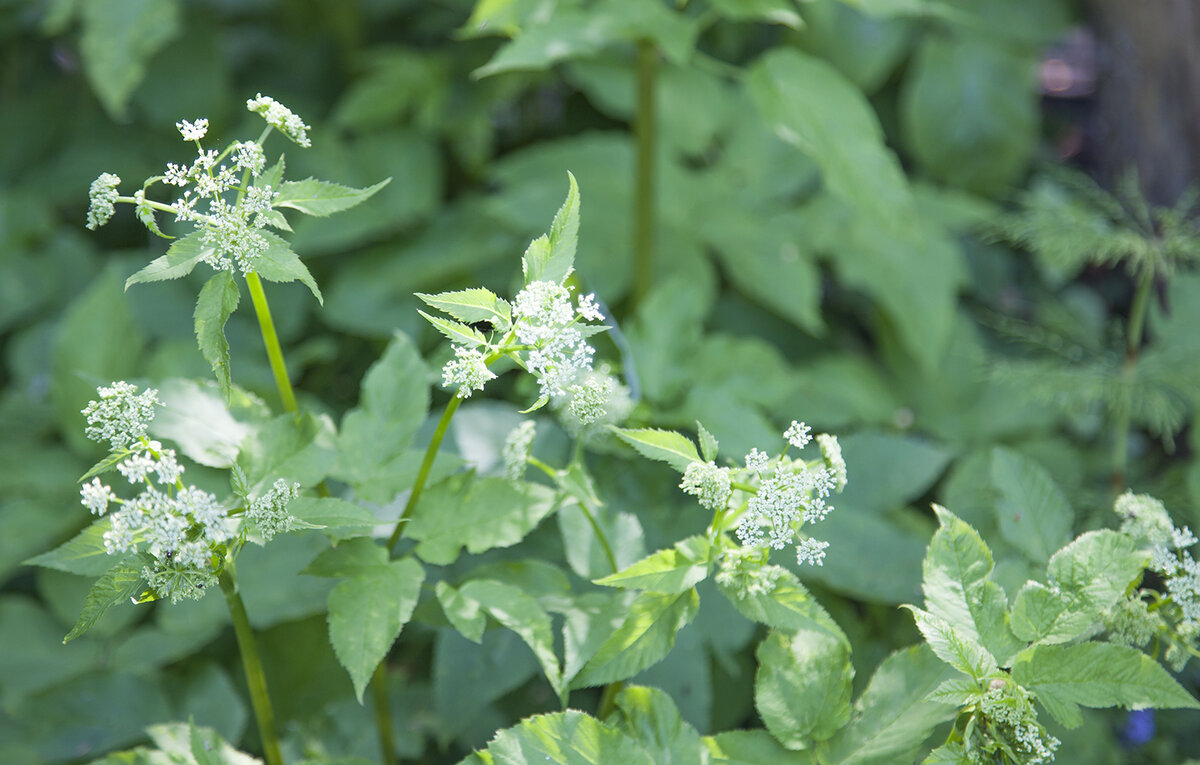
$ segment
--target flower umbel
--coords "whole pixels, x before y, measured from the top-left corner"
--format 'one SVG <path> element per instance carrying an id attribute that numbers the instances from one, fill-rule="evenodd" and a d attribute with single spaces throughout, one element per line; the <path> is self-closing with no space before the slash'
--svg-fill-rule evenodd
<path id="1" fill-rule="evenodd" d="M 99 400 L 92 400 L 82 411 L 89 423 L 84 434 L 93 441 L 109 441 L 114 452 L 123 449 L 146 436 L 147 428 L 154 415 L 155 407 L 160 404 L 157 397 L 157 390 L 151 388 L 139 394 L 137 387 L 124 381 L 119 381 L 98 389 Z"/>
<path id="2" fill-rule="evenodd" d="M 272 98 L 258 93 L 254 99 L 248 99 L 246 103 L 247 109 L 262 116 L 266 122 L 298 145 L 307 148 L 311 146 L 311 142 L 307 134 L 309 127 L 292 111 Z"/>
<path id="3" fill-rule="evenodd" d="M 92 183 L 89 189 L 89 209 L 87 214 L 86 227 L 92 230 L 104 225 L 113 215 L 115 211 L 115 203 L 118 197 L 117 188 L 121 181 L 119 177 L 110 173 L 101 173 Z"/>

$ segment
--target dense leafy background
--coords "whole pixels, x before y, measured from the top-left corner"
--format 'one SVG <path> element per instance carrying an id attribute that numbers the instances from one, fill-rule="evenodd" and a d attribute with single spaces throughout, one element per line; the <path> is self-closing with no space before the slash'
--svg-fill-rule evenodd
<path id="1" fill-rule="evenodd" d="M 852 482 L 823 529 L 832 544 L 825 567 L 802 574 L 853 645 L 855 696 L 885 656 L 918 640 L 911 617 L 894 606 L 920 600 L 921 561 L 937 523 L 927 505 L 934 498 L 982 532 L 1010 594 L 1074 533 L 1109 524 L 1111 418 L 1103 388 L 1132 290 L 1124 270 L 1053 257 L 1067 246 L 1016 251 L 985 233 L 1046 157 L 1034 66 L 1041 50 L 1071 19 L 1062 1 L 692 2 L 683 13 L 642 0 L 486 3 L 389 0 L 139 0 L 0 1 L 0 349 L 3 353 L 0 462 L 0 761 L 38 763 L 83 761 L 144 740 L 147 725 L 191 718 L 252 750 L 254 736 L 223 603 L 112 608 L 86 637 L 61 646 L 97 570 L 60 571 L 20 565 L 87 525 L 74 480 L 99 456 L 82 440 L 79 411 L 97 385 L 115 379 L 210 378 L 210 366 L 196 350 L 190 309 L 205 276 L 122 289 L 126 278 L 164 250 L 126 213 L 96 235 L 82 229 L 88 182 L 104 170 L 135 182 L 188 155 L 173 122 L 205 115 L 226 140 L 258 133 L 241 103 L 261 91 L 283 101 L 313 125 L 313 148 L 286 147 L 289 177 L 316 176 L 359 187 L 394 179 L 368 203 L 331 220 L 299 220 L 293 242 L 324 291 L 324 309 L 298 284 L 267 287 L 290 364 L 310 416 L 305 454 L 272 453 L 270 428 L 260 431 L 260 467 L 334 475 L 387 519 L 414 470 L 405 446 L 425 414 L 424 391 L 390 389 L 443 350 L 420 322 L 415 294 L 482 285 L 507 293 L 526 242 L 545 228 L 573 171 L 583 192 L 578 278 L 613 309 L 629 347 L 601 349 L 638 381 L 639 423 L 688 429 L 700 418 L 730 456 L 774 443 L 792 417 L 842 435 Z M 477 646 L 449 627 L 427 591 L 389 662 L 400 754 L 429 762 L 454 762 L 524 716 L 557 708 L 536 656 L 515 631 L 487 630 Z M 377 756 L 370 718 L 329 644 L 325 612 L 342 585 L 300 572 L 329 542 L 311 534 L 248 549 L 239 567 L 290 756 Z M 1151 310 L 1143 402 L 1133 419 L 1128 485 L 1163 498 L 1183 525 L 1200 497 L 1200 469 L 1192 450 L 1200 279 L 1183 271 L 1164 281 Z M 638 677 L 667 692 L 700 734 L 761 725 L 753 700 L 755 652 L 785 651 L 717 598 L 707 598 L 666 659 Z M 613 448 L 591 458 L 626 563 L 703 528 L 667 470 Z M 649 39 L 659 49 L 654 278 L 637 285 L 633 260 L 635 41 Z M 1126 713 L 1089 714 L 1082 729 L 1064 733 L 1059 763 L 1172 762 L 1198 754 L 1192 718 L 1158 715 L 1159 735 L 1141 747 L 1121 742 Z M 519 406 L 470 402 L 456 421 L 451 450 L 485 470 Z M 236 382 L 266 402 L 277 401 L 247 301 L 227 326 Z M 532 551 L 559 546 L 558 524 L 580 523 L 564 511 L 556 522 L 523 517 Z M 419 536 L 428 563 L 456 558 L 434 526 Z M 1041 546 L 1028 544 L 1015 507 L 1039 506 Z M 239 422 L 267 422 L 267 408 L 249 397 L 234 406 Z M 1067 200 L 1033 189 L 1065 219 L 1093 223 Z M 379 572 L 402 600 L 415 598 L 411 576 Z M 228 465 L 228 432 L 210 442 L 212 468 Z M 411 426 L 404 435 L 371 430 L 382 416 Z M 560 458 L 565 438 L 551 434 L 538 447 Z M 587 549 L 565 551 L 575 569 L 588 571 Z M 348 458 L 335 441 L 379 446 Z M 591 709 L 596 691 L 575 691 L 572 704 Z M 174 397 L 212 395 L 174 382 Z M 499 566 L 515 556 L 501 548 L 483 559 Z"/>

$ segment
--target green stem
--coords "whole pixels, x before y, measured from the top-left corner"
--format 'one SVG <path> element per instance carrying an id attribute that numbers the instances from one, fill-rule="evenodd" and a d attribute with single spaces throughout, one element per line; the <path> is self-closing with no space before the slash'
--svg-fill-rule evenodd
<path id="1" fill-rule="evenodd" d="M 1111 475 L 1112 491 L 1119 494 L 1125 488 L 1128 454 L 1128 444 L 1131 426 L 1132 388 L 1135 370 L 1139 357 L 1145 321 L 1154 275 L 1152 269 L 1145 269 L 1140 273 L 1129 317 L 1126 336 L 1126 344 L 1117 404 L 1114 411 L 1114 430 Z"/>
<path id="2" fill-rule="evenodd" d="M 454 395 L 444 411 L 437 425 L 432 438 L 427 448 L 414 485 L 401 515 L 397 522 L 394 530 L 387 543 L 387 550 L 392 551 L 403 535 L 404 528 L 414 509 L 423 491 L 436 456 L 442 442 L 447 432 L 451 419 L 463 400 L 460 396 Z"/>
<path id="3" fill-rule="evenodd" d="M 650 290 L 653 282 L 655 210 L 655 163 L 656 117 L 655 87 L 658 67 L 658 52 L 652 40 L 642 39 L 636 43 L 636 110 L 634 124 L 636 155 L 633 221 L 634 225 L 634 297 L 636 302 L 642 302 Z"/>
<path id="4" fill-rule="evenodd" d="M 374 672 L 371 682 L 373 693 L 373 702 L 383 765 L 395 765 L 395 745 L 391 722 L 390 705 L 388 695 L 386 679 L 386 661 L 381 661 Z"/>
<path id="5" fill-rule="evenodd" d="M 219 582 L 230 612 L 251 698 L 252 706 L 256 719 L 265 759 L 267 765 L 283 765 L 279 742 L 275 729 L 273 712 L 265 677 L 245 608 L 237 587 L 232 560 L 227 560 L 225 568 L 220 575 Z"/>
<path id="6" fill-rule="evenodd" d="M 624 680 L 611 683 L 604 688 L 597 711 L 597 718 L 602 721 L 615 710 L 615 698 L 624 687 L 625 682 Z"/>
<path id="7" fill-rule="evenodd" d="M 601 527 L 593 514 L 584 502 L 580 500 L 578 504 L 588 520 L 594 532 L 604 551 L 613 573 L 617 573 L 619 569 L 610 545 Z M 538 458 L 528 457 L 528 463 L 542 471 L 557 483 L 558 479 L 558 471 Z"/>
<path id="8" fill-rule="evenodd" d="M 269 361 L 285 412 L 295 413 L 299 411 L 294 392 L 288 377 L 281 347 L 274 326 L 266 296 L 259 275 L 254 272 L 249 272 L 245 276 L 260 328 Z"/>

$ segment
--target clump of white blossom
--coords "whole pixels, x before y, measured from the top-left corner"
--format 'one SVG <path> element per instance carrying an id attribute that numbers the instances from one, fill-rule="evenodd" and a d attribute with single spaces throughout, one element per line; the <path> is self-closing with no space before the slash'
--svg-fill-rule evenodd
<path id="1" fill-rule="evenodd" d="M 1188 660 L 1189 652 L 1183 644 L 1193 645 L 1200 636 L 1200 566 L 1187 549 L 1198 543 L 1197 536 L 1187 527 L 1175 528 L 1166 509 L 1160 501 L 1150 496 L 1127 492 L 1116 500 L 1114 511 L 1124 519 L 1120 530 L 1150 549 L 1151 557 L 1148 568 L 1160 575 L 1166 589 L 1166 608 L 1160 607 L 1152 614 L 1141 615 L 1144 605 L 1140 608 L 1134 603 L 1121 604 L 1121 609 L 1111 613 L 1109 627 L 1115 639 L 1134 644 L 1144 644 L 1146 634 L 1152 635 L 1165 623 L 1163 616 L 1168 613 L 1174 622 L 1173 637 L 1163 659 L 1178 672 Z"/>
<path id="2" fill-rule="evenodd" d="M 979 700 L 979 710 L 989 725 L 976 727 L 976 731 L 982 736 L 1009 743 L 1025 756 L 1021 761 L 1029 765 L 1043 765 L 1054 760 L 1056 751 L 1062 742 L 1047 732 L 1037 719 L 1037 714 L 1032 703 L 1032 694 L 1015 684 L 996 679 Z M 968 756 L 972 762 L 992 762 L 987 756 L 996 745 L 986 740 L 968 750 Z"/>
<path id="3" fill-rule="evenodd" d="M 551 401 L 565 430 L 573 437 L 589 441 L 606 432 L 607 426 L 618 425 L 627 419 L 633 408 L 630 390 L 613 371 L 609 364 L 603 363 L 588 372 L 582 373 L 577 382 L 568 388 L 565 396 Z"/>
<path id="4" fill-rule="evenodd" d="M 532 444 L 536 434 L 536 422 L 531 419 L 523 421 L 507 435 L 502 450 L 502 457 L 505 468 L 505 475 L 509 480 L 518 481 L 524 476 L 527 463 L 531 453 Z"/>
<path id="5" fill-rule="evenodd" d="M 691 462 L 686 468 L 679 488 L 696 497 L 702 506 L 717 511 L 725 511 L 736 487 L 748 495 L 736 531 L 740 542 L 748 548 L 780 549 L 795 542 L 798 564 L 822 565 L 828 543 L 810 537 L 800 529 L 824 519 L 833 508 L 825 502 L 832 492 L 840 492 L 846 484 L 846 468 L 836 436 L 822 434 L 817 437 L 822 456 L 818 462 L 789 457 L 786 452 L 776 457 L 754 448 L 744 457 L 745 469 L 718 466 L 713 460 Z M 782 436 L 790 448 L 803 449 L 812 441 L 811 430 L 805 423 L 793 421 Z"/>
<path id="6" fill-rule="evenodd" d="M 201 142 L 207 136 L 209 121 L 205 118 L 182 120 L 175 124 L 183 140 L 196 145 L 198 156 L 188 164 L 169 163 L 161 176 L 149 180 L 147 185 L 158 180 L 179 189 L 180 195 L 171 206 L 147 200 L 145 188 L 137 190 L 132 197 L 119 197 L 116 188 L 121 179 L 105 172 L 91 184 L 87 227 L 92 230 L 106 223 L 113 215 L 115 201 L 134 203 L 138 218 L 151 230 L 160 234 L 155 217 L 155 211 L 174 213 L 176 221 L 189 222 L 201 233 L 202 260 L 216 270 L 251 272 L 272 243 L 262 231 L 271 222 L 270 213 L 279 191 L 261 179 L 267 163 L 261 146 L 266 134 L 256 141 L 233 143 L 222 152 L 204 148 Z M 247 109 L 261 115 L 269 125 L 301 146 L 309 147 L 308 126 L 293 112 L 270 97 L 260 94 L 247 102 Z"/>
<path id="7" fill-rule="evenodd" d="M 760 595 L 768 595 L 773 592 L 778 582 L 787 572 L 781 567 L 767 564 L 765 551 L 756 548 L 738 547 L 730 547 L 722 551 L 718 564 L 716 579 L 718 584 L 729 589 L 740 599 Z"/>
<path id="8" fill-rule="evenodd" d="M 108 517 L 109 527 L 102 536 L 109 555 L 147 554 L 152 561 L 140 572 L 157 596 L 175 601 L 200 598 L 218 579 L 226 549 L 241 539 L 240 520 L 210 492 L 182 483 L 183 468 L 173 451 L 146 435 L 159 402 L 154 388 L 141 392 L 132 384 L 122 381 L 98 389 L 99 397 L 82 410 L 87 422 L 86 437 L 110 445 L 116 469 L 137 493 L 126 499 L 95 477 L 81 487 L 81 503 L 98 517 Z M 286 503 L 297 495 L 299 486 L 278 481 L 268 494 L 251 502 L 245 515 L 258 524 L 265 538 L 290 527 L 291 516 L 286 513 Z"/>

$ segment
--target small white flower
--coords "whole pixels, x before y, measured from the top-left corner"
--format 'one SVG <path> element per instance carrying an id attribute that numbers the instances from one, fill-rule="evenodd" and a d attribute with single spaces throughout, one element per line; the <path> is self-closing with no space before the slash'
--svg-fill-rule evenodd
<path id="1" fill-rule="evenodd" d="M 156 389 L 149 389 L 139 394 L 136 386 L 122 380 L 97 389 L 101 399 L 91 401 L 81 412 L 86 418 L 88 425 L 84 433 L 89 439 L 97 441 L 109 441 L 113 451 L 124 449 L 145 437 L 149 423 L 153 420 L 155 408 L 159 403 Z"/>
<path id="2" fill-rule="evenodd" d="M 117 464 L 118 471 L 132 484 L 145 483 L 148 475 L 156 469 L 156 461 L 147 454 L 136 453 Z"/>
<path id="3" fill-rule="evenodd" d="M 460 386 L 457 392 L 458 397 L 466 399 L 471 396 L 473 390 L 483 390 L 486 383 L 497 376 L 488 369 L 485 358 L 481 352 L 461 346 L 455 346 L 455 352 L 456 358 L 448 362 L 443 368 L 443 386 L 449 386 L 455 384 Z"/>
<path id="4" fill-rule="evenodd" d="M 760 451 L 756 448 L 752 448 L 751 452 L 746 455 L 745 460 L 746 469 L 762 475 L 767 470 L 770 458 L 768 454 Z"/>
<path id="5" fill-rule="evenodd" d="M 111 489 L 106 485 L 101 484 L 99 478 L 93 478 L 92 483 L 81 486 L 81 503 L 89 509 L 93 515 L 104 516 L 110 502 L 117 500 Z"/>
<path id="6" fill-rule="evenodd" d="M 569 411 L 578 421 L 584 425 L 597 421 L 606 415 L 606 410 L 613 393 L 613 382 L 611 377 L 602 378 L 594 377 L 589 377 L 583 385 L 572 385 L 568 391 L 570 395 Z"/>
<path id="7" fill-rule="evenodd" d="M 804 422 L 798 422 L 793 420 L 789 428 L 785 431 L 784 436 L 790 445 L 798 449 L 804 448 L 811 440 L 811 429 Z"/>
<path id="8" fill-rule="evenodd" d="M 247 109 L 262 116 L 266 122 L 297 144 L 306 148 L 311 146 L 311 142 L 307 135 L 309 127 L 295 114 L 289 109 L 272 98 L 258 93 L 254 99 L 246 100 Z"/>
<path id="9" fill-rule="evenodd" d="M 687 465 L 680 487 L 683 491 L 696 497 L 702 506 L 715 510 L 724 509 L 732 493 L 730 472 L 728 468 L 719 467 L 713 462 L 692 461 Z"/>
<path id="10" fill-rule="evenodd" d="M 579 299 L 578 310 L 580 316 L 589 321 L 600 321 L 604 318 L 596 301 L 594 294 L 589 294 Z"/>
<path id="11" fill-rule="evenodd" d="M 257 142 L 240 142 L 235 145 L 234 162 L 239 169 L 250 171 L 251 175 L 256 177 L 264 170 L 266 159 L 262 148 Z"/>
<path id="12" fill-rule="evenodd" d="M 535 420 L 525 420 L 510 432 L 504 443 L 502 454 L 506 476 L 513 481 L 518 481 L 524 476 L 526 465 L 530 456 L 531 448 L 536 432 L 536 425 Z"/>
<path id="13" fill-rule="evenodd" d="M 299 495 L 300 485 L 296 483 L 288 484 L 284 479 L 278 479 L 268 493 L 252 501 L 246 509 L 246 517 L 255 523 L 263 537 L 264 541 L 268 541 L 277 534 L 289 531 L 293 526 L 293 517 L 286 509 L 288 503 Z"/>
<path id="14" fill-rule="evenodd" d="M 183 120 L 176 123 L 176 126 L 185 141 L 199 141 L 206 135 L 209 124 L 208 118 L 202 118 L 192 122 Z"/>
<path id="15" fill-rule="evenodd" d="M 829 434 L 820 434 L 816 438 L 819 445 L 826 468 L 832 476 L 834 484 L 834 491 L 840 493 L 847 483 L 847 469 L 837 437 Z"/>
<path id="16" fill-rule="evenodd" d="M 86 227 L 92 231 L 103 225 L 115 214 L 115 203 L 119 195 L 116 188 L 122 180 L 117 176 L 109 173 L 101 173 L 92 183 L 89 189 L 89 208 L 86 220 Z"/>
<path id="17" fill-rule="evenodd" d="M 814 566 L 822 566 L 826 554 L 824 550 L 830 546 L 828 542 L 809 538 L 801 541 L 797 546 L 797 562 L 801 565 L 807 563 Z"/>

